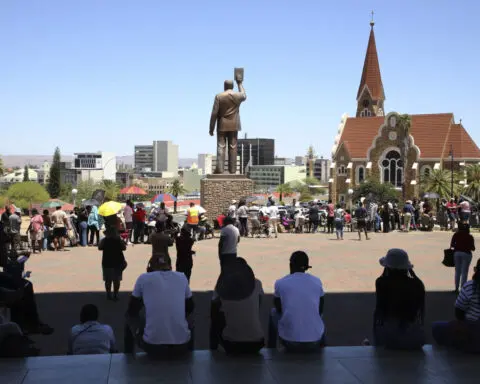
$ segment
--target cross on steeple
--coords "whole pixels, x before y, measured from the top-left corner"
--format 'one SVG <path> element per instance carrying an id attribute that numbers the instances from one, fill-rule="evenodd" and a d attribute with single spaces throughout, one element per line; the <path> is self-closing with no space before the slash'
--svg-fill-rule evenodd
<path id="1" fill-rule="evenodd" d="M 374 24 L 374 12 L 372 9 L 371 14 L 371 19 L 370 24 L 373 28 Z"/>

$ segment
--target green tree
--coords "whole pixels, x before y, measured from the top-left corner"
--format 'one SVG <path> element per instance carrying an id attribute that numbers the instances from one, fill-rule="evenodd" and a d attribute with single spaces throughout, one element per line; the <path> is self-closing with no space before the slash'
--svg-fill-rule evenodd
<path id="1" fill-rule="evenodd" d="M 7 191 L 7 198 L 15 204 L 23 209 L 29 208 L 31 203 L 42 203 L 48 201 L 49 197 L 48 193 L 43 186 L 35 182 L 31 181 L 16 183 L 11 185 Z"/>
<path id="2" fill-rule="evenodd" d="M 50 176 L 49 183 L 47 188 L 48 192 L 52 198 L 59 198 L 61 191 L 60 168 L 61 156 L 59 147 L 56 147 L 54 152 L 52 164 L 50 168 Z"/>
<path id="3" fill-rule="evenodd" d="M 290 195 L 293 191 L 290 185 L 291 184 L 285 183 L 287 184 L 281 184 L 277 186 L 276 191 L 278 194 L 279 192 L 279 200 L 282 201 L 283 201 L 283 197 L 286 196 Z"/>
<path id="4" fill-rule="evenodd" d="M 391 183 L 383 183 L 373 179 L 369 179 L 364 182 L 355 188 L 352 197 L 354 201 L 360 200 L 361 196 L 370 198 L 378 202 L 382 202 L 388 200 L 393 200 L 398 199 L 398 192 Z"/>
<path id="5" fill-rule="evenodd" d="M 23 181 L 25 182 L 30 181 L 29 176 L 29 170 L 27 165 L 24 166 L 24 170 Z"/>
<path id="6" fill-rule="evenodd" d="M 420 181 L 422 190 L 425 192 L 429 192 L 436 193 L 442 198 L 446 198 L 448 199 L 451 193 L 451 171 L 444 169 L 434 169 L 427 174 L 422 176 Z M 460 192 L 460 186 L 459 184 L 460 178 L 459 174 L 455 173 L 454 174 L 453 190 L 454 196 Z"/>
<path id="7" fill-rule="evenodd" d="M 62 201 L 69 202 L 72 198 L 72 193 L 73 185 L 70 183 L 66 183 L 61 185 L 60 194 L 58 198 Z"/>
<path id="8" fill-rule="evenodd" d="M 168 192 L 172 194 L 175 198 L 178 198 L 178 196 L 183 194 L 187 192 L 186 191 L 185 189 L 178 178 L 173 181 L 173 182 L 171 186 L 169 187 Z M 177 201 L 174 201 L 174 213 L 178 212 L 177 211 Z"/>
<path id="9" fill-rule="evenodd" d="M 308 202 L 314 199 L 307 185 L 304 185 L 298 192 L 300 193 L 299 200 L 301 202 Z"/>
<path id="10" fill-rule="evenodd" d="M 467 196 L 471 197 L 474 201 L 479 202 L 480 200 L 480 164 L 473 164 L 466 167 L 466 174 L 467 186 L 464 192 Z"/>
<path id="11" fill-rule="evenodd" d="M 5 170 L 3 159 L 0 155 L 0 176 L 4 174 Z"/>
<path id="12" fill-rule="evenodd" d="M 104 180 L 98 184 L 98 188 L 96 189 L 101 189 L 105 191 L 105 198 L 111 200 L 117 200 L 120 191 L 120 187 L 119 186 L 115 181 L 109 180 Z"/>
<path id="13" fill-rule="evenodd" d="M 75 188 L 77 189 L 76 202 L 80 202 L 83 200 L 87 200 L 92 198 L 92 195 L 95 190 L 99 188 L 97 183 L 90 179 L 78 182 Z M 72 195 L 71 194 L 71 188 L 68 192 L 68 196 Z"/>

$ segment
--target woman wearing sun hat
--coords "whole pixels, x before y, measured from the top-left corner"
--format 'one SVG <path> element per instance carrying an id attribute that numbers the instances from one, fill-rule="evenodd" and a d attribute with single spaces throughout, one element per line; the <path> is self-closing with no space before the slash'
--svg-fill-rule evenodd
<path id="1" fill-rule="evenodd" d="M 376 306 L 374 316 L 374 331 L 375 345 L 393 349 L 417 349 L 423 347 L 425 340 L 423 327 L 425 299 L 425 290 L 423 282 L 413 273 L 413 266 L 410 262 L 407 252 L 401 249 L 391 249 L 379 261 L 384 270 L 383 274 L 376 281 Z"/>

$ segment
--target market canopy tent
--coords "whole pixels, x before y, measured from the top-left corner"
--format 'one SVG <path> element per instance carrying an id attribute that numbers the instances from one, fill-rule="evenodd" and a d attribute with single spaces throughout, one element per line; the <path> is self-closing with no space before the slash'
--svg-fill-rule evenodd
<path id="1" fill-rule="evenodd" d="M 127 187 L 120 190 L 120 194 L 127 195 L 147 195 L 147 192 L 143 189 L 139 187 L 135 186 L 129 186 L 131 187 Z"/>

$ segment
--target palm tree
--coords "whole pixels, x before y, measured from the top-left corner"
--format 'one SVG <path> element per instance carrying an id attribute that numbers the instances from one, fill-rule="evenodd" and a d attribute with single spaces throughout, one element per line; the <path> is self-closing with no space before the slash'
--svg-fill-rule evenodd
<path id="1" fill-rule="evenodd" d="M 119 185 L 114 181 L 110 180 L 104 180 L 100 183 L 99 188 L 104 190 L 105 192 L 105 198 L 115 201 L 119 195 L 120 189 Z"/>
<path id="2" fill-rule="evenodd" d="M 310 145 L 307 151 L 307 159 L 309 167 L 309 177 L 313 178 L 314 172 L 313 166 L 314 162 L 315 155 L 315 151 L 312 145 Z"/>
<path id="3" fill-rule="evenodd" d="M 291 184 L 286 183 L 285 184 L 281 184 L 277 186 L 276 191 L 279 195 L 280 202 L 284 201 L 283 200 L 283 196 L 291 194 L 293 191 L 290 185 Z"/>
<path id="4" fill-rule="evenodd" d="M 408 158 L 408 154 L 410 147 L 410 141 L 411 117 L 407 114 L 401 114 L 398 119 L 398 124 L 403 131 L 403 136 L 404 138 L 401 147 L 401 155 L 402 161 L 404 182 L 402 184 L 402 197 L 405 202 L 406 196 L 406 187 L 405 183 L 406 179 L 406 174 Z"/>
<path id="5" fill-rule="evenodd" d="M 178 212 L 177 211 L 177 203 L 176 199 L 177 199 L 179 195 L 183 194 L 187 191 L 186 190 L 183 186 L 178 178 L 173 181 L 173 182 L 171 186 L 169 187 L 168 192 L 172 194 L 175 198 L 174 205 L 174 213 Z"/>
<path id="6" fill-rule="evenodd" d="M 466 173 L 467 185 L 465 190 L 465 194 L 470 197 L 476 202 L 480 201 L 480 164 L 473 164 L 466 167 Z"/>
<path id="7" fill-rule="evenodd" d="M 451 171 L 444 169 L 434 169 L 427 174 L 423 175 L 421 179 L 421 187 L 424 192 L 429 192 L 436 193 L 442 198 L 448 198 L 451 193 Z M 454 174 L 454 195 L 460 191 L 460 188 L 459 184 L 460 178 L 458 174 Z"/>

